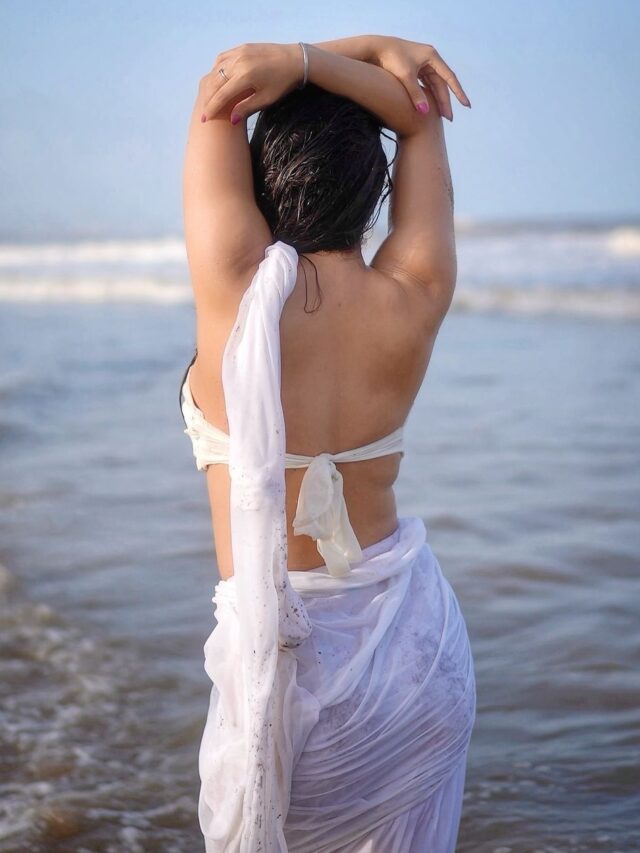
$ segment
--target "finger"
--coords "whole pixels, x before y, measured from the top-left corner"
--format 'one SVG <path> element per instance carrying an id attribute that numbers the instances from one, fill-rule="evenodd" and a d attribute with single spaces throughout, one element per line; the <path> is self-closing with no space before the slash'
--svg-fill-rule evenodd
<path id="1" fill-rule="evenodd" d="M 232 50 L 224 50 L 217 54 L 216 59 L 212 67 L 212 71 L 215 72 L 226 60 L 231 54 Z"/>
<path id="2" fill-rule="evenodd" d="M 428 74 L 428 82 L 437 104 L 440 115 L 447 118 L 449 121 L 453 121 L 453 111 L 448 86 L 437 73 L 433 72 Z"/>
<path id="3" fill-rule="evenodd" d="M 432 57 L 430 59 L 430 64 L 451 89 L 462 104 L 470 108 L 471 104 L 456 75 L 438 53 L 434 50 Z"/>
<path id="4" fill-rule="evenodd" d="M 264 92 L 260 99 L 255 91 L 252 94 L 235 104 L 231 113 L 230 120 L 233 125 L 238 124 L 242 119 L 246 119 L 266 106 L 271 102 L 266 98 Z"/>
<path id="5" fill-rule="evenodd" d="M 214 118 L 224 109 L 229 107 L 231 103 L 235 101 L 241 93 L 247 90 L 248 86 L 246 80 L 240 75 L 231 77 L 228 81 L 223 80 L 222 75 L 216 75 L 220 77 L 221 83 L 212 96 L 207 100 L 203 109 L 202 120 L 205 121 Z"/>
<path id="6" fill-rule="evenodd" d="M 207 104 L 218 91 L 225 81 L 221 74 L 215 72 L 215 68 L 201 79 L 199 89 L 199 94 L 203 104 Z M 204 122 L 206 119 L 204 113 L 201 118 Z"/>
<path id="7" fill-rule="evenodd" d="M 210 111 L 210 106 L 214 98 L 228 82 L 215 67 L 202 79 L 200 88 L 201 100 L 203 106 L 203 111 L 200 118 L 203 123 L 214 117 Z"/>
<path id="8" fill-rule="evenodd" d="M 424 92 L 418 81 L 417 77 L 410 73 L 405 73 L 400 79 L 409 95 L 416 109 L 424 114 L 428 113 L 429 109 L 429 105 Z"/>

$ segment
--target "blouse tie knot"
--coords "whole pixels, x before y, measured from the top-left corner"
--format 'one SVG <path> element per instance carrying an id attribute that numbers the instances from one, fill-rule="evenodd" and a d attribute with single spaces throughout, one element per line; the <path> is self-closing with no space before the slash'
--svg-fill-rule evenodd
<path id="1" fill-rule="evenodd" d="M 328 570 L 332 576 L 339 577 L 348 574 L 352 563 L 363 559 L 362 551 L 349 519 L 343 492 L 343 478 L 329 453 L 321 453 L 313 458 L 306 470 L 301 484 L 293 526 L 295 536 L 305 534 L 316 540 L 318 550 L 324 560 Z"/>

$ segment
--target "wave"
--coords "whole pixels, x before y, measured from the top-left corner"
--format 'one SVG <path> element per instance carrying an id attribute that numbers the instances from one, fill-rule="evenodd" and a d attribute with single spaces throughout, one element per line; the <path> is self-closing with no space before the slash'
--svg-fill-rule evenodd
<path id="1" fill-rule="evenodd" d="M 613 254 L 624 256 L 640 256 L 640 228 L 632 227 L 622 227 L 613 230 L 608 236 L 608 247 Z"/>
<path id="2" fill-rule="evenodd" d="M 104 241 L 90 241 L 73 243 L 13 244 L 0 245 L 0 267 L 33 266 L 59 264 L 115 263 L 154 264 L 165 262 L 186 262 L 186 253 L 184 241 L 178 237 L 157 239 L 126 241 L 122 240 Z"/>
<path id="3" fill-rule="evenodd" d="M 637 219 L 622 219 L 617 221 L 605 220 L 588 220 L 576 218 L 550 219 L 528 219 L 500 220 L 478 219 L 455 216 L 455 229 L 458 234 L 464 236 L 514 236 L 525 235 L 544 237 L 559 235 L 591 237 L 597 239 L 613 235 L 617 232 L 624 231 L 639 233 L 640 229 Z"/>
<path id="4" fill-rule="evenodd" d="M 536 285 L 528 287 L 490 286 L 466 286 L 462 283 L 456 287 L 451 308 L 453 312 L 583 316 L 636 321 L 640 320 L 640 291 L 615 287 L 585 288 Z M 172 304 L 193 302 L 191 286 L 185 281 L 166 281 L 144 277 L 109 279 L 83 279 L 37 279 L 0 282 L 0 302 L 35 303 L 143 303 Z"/>
<path id="5" fill-rule="evenodd" d="M 542 315 L 559 315 L 636 321 L 640 320 L 640 292 L 618 288 L 563 288 L 539 286 L 525 288 L 494 287 L 480 288 L 471 288 L 457 287 L 452 304 L 452 310 L 460 312 L 484 313 L 489 312 L 509 314 Z"/>
<path id="6" fill-rule="evenodd" d="M 69 621 L 47 603 L 27 599 L 14 574 L 0 564 L 0 618 L 2 625 L 0 676 L 8 687 L 3 692 L 3 775 L 0 785 L 0 849 L 15 851 L 56 849 L 61 838 L 75 840 L 82 817 L 91 807 L 96 785 L 101 788 L 101 807 L 113 817 L 122 806 L 122 791 L 128 792 L 130 798 L 164 783 L 169 791 L 167 765 L 152 750 L 139 721 L 150 714 L 154 686 L 134 649 L 126 647 L 117 639 L 89 634 L 81 627 Z M 87 842 L 83 849 L 135 849 L 123 843 L 109 848 Z M 132 762 L 135 762 L 137 787 L 130 784 Z M 127 818 L 126 813 L 111 826 L 112 833 Z"/>
<path id="7" fill-rule="evenodd" d="M 59 265 L 69 266 L 90 264 L 111 265 L 115 264 L 152 265 L 171 263 L 187 264 L 184 238 L 175 235 L 161 238 L 127 240 L 121 239 L 31 244 L 11 243 L 0 244 L 0 268 L 33 267 Z M 469 238 L 473 240 L 496 237 L 506 238 L 509 244 L 514 239 L 516 249 L 521 244 L 517 241 L 525 235 L 532 239 L 541 239 L 545 247 L 550 235 L 585 241 L 613 255 L 627 257 L 640 255 L 640 226 L 633 224 L 620 224 L 616 226 L 595 223 L 527 222 L 496 222 L 477 220 L 467 217 L 456 217 L 456 230 L 461 239 Z M 375 245 L 386 237 L 386 228 L 378 227 L 372 240 Z"/>
<path id="8" fill-rule="evenodd" d="M 0 302 L 37 302 L 83 303 L 130 302 L 174 303 L 187 302 L 192 299 L 192 291 L 188 283 L 180 282 L 162 281 L 152 278 L 120 278 L 116 280 L 104 278 L 83 278 L 81 279 L 47 279 L 43 278 L 5 282 L 0 281 Z"/>

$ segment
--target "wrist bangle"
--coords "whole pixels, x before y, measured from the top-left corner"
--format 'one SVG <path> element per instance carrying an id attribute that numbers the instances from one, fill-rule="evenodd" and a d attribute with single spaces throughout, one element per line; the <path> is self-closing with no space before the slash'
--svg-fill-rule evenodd
<path id="1" fill-rule="evenodd" d="M 298 42 L 302 50 L 303 55 L 304 67 L 304 73 L 302 82 L 298 86 L 297 88 L 301 89 L 305 87 L 307 83 L 308 79 L 308 73 L 309 67 L 307 47 L 306 43 Z"/>

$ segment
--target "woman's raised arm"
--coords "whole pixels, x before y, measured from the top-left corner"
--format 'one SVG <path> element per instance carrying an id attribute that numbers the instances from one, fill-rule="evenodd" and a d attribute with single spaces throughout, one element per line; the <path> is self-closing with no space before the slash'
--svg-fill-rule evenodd
<path id="1" fill-rule="evenodd" d="M 392 172 L 393 188 L 389 203 L 389 233 L 376 252 L 371 265 L 421 297 L 424 308 L 425 328 L 430 334 L 437 330 L 451 305 L 457 276 L 454 224 L 454 197 L 441 114 L 453 120 L 449 86 L 465 106 L 471 105 L 456 76 L 432 46 L 389 37 L 362 37 L 358 39 L 325 43 L 333 49 L 360 56 L 368 63 L 329 53 L 315 46 L 310 56 L 309 78 L 315 83 L 354 100 L 377 115 L 398 136 L 398 152 Z M 417 105 L 425 101 L 429 105 L 424 116 L 415 109 L 406 109 L 407 103 Z M 371 71 L 385 70 L 377 87 L 373 87 Z M 380 63 L 381 69 L 373 67 L 372 62 Z"/>
<path id="2" fill-rule="evenodd" d="M 185 238 L 192 283 L 197 304 L 217 311 L 237 304 L 238 295 L 246 286 L 248 272 L 262 259 L 266 247 L 273 239 L 268 225 L 255 201 L 246 122 L 247 118 L 295 89 L 303 79 L 303 54 L 299 44 L 244 44 L 219 54 L 211 71 L 202 78 L 192 112 L 183 172 L 183 195 Z M 310 46 L 309 50 L 309 80 L 330 91 L 349 97 L 377 115 L 383 124 L 400 134 L 412 133 L 425 118 L 414 107 L 404 87 L 393 75 L 382 68 Z"/>
<path id="3" fill-rule="evenodd" d="M 370 265 L 388 276 L 419 297 L 426 334 L 436 333 L 451 305 L 457 277 L 457 265 L 454 224 L 454 194 L 445 141 L 443 121 L 436 108 L 433 93 L 425 89 L 431 107 L 418 132 L 398 138 L 398 151 L 392 169 L 393 190 L 389 198 L 389 233 L 380 245 Z"/>
<path id="4" fill-rule="evenodd" d="M 370 62 L 358 60 L 311 44 L 308 48 L 309 74 L 309 81 L 332 93 L 348 98 L 376 116 L 385 127 L 400 135 L 408 135 L 417 131 L 424 118 L 423 114 L 417 110 L 403 85 L 394 75 Z"/>
<path id="5" fill-rule="evenodd" d="M 405 87 L 411 99 L 417 107 L 424 99 L 423 89 L 417 84 L 420 76 L 427 79 L 438 106 L 440 114 L 452 121 L 453 115 L 449 88 L 464 106 L 471 107 L 470 102 L 455 74 L 431 45 L 391 36 L 371 35 L 362 35 L 315 43 L 316 46 L 334 53 L 377 65 L 392 73 Z"/>
<path id="6" fill-rule="evenodd" d="M 217 117 L 222 111 L 227 115 L 232 104 L 230 123 L 237 123 L 269 105 L 297 86 L 303 78 L 303 56 L 300 45 L 296 44 L 246 44 L 220 55 L 231 68 L 232 78 L 227 82 L 215 77 L 211 82 L 213 93 L 202 111 L 206 120 Z M 384 126 L 401 135 L 412 133 L 418 128 L 422 115 L 414 106 L 403 84 L 391 73 L 373 63 L 362 61 L 310 44 L 308 48 L 308 80 L 326 90 L 348 98 L 377 116 Z"/>
<path id="7" fill-rule="evenodd" d="M 457 78 L 432 46 L 395 38 L 365 36 L 325 43 L 341 53 L 308 44 L 308 80 L 330 92 L 350 99 L 369 111 L 398 136 L 399 154 L 394 169 L 394 186 L 390 206 L 390 231 L 371 264 L 408 287 L 416 287 L 426 295 L 430 322 L 439 323 L 451 302 L 456 273 L 453 221 L 453 195 L 440 112 L 452 118 L 449 86 L 461 102 L 471 106 Z M 260 259 L 272 237 L 253 197 L 245 119 L 296 88 L 303 79 L 304 67 L 300 44 L 245 44 L 219 55 L 211 72 L 203 79 L 192 122 L 185 174 L 185 204 L 192 211 L 208 211 L 208 228 L 202 230 L 203 216 L 190 216 L 191 247 L 190 261 L 199 256 L 205 263 L 196 263 L 204 279 L 217 278 L 237 281 L 235 274 L 223 272 L 225 263 L 248 267 Z M 197 112 L 201 109 L 204 137 L 197 130 Z M 208 246 L 210 251 L 196 251 L 196 245 Z M 424 113 L 417 108 L 421 102 L 428 106 Z M 363 60 L 346 55 L 348 50 Z"/>

